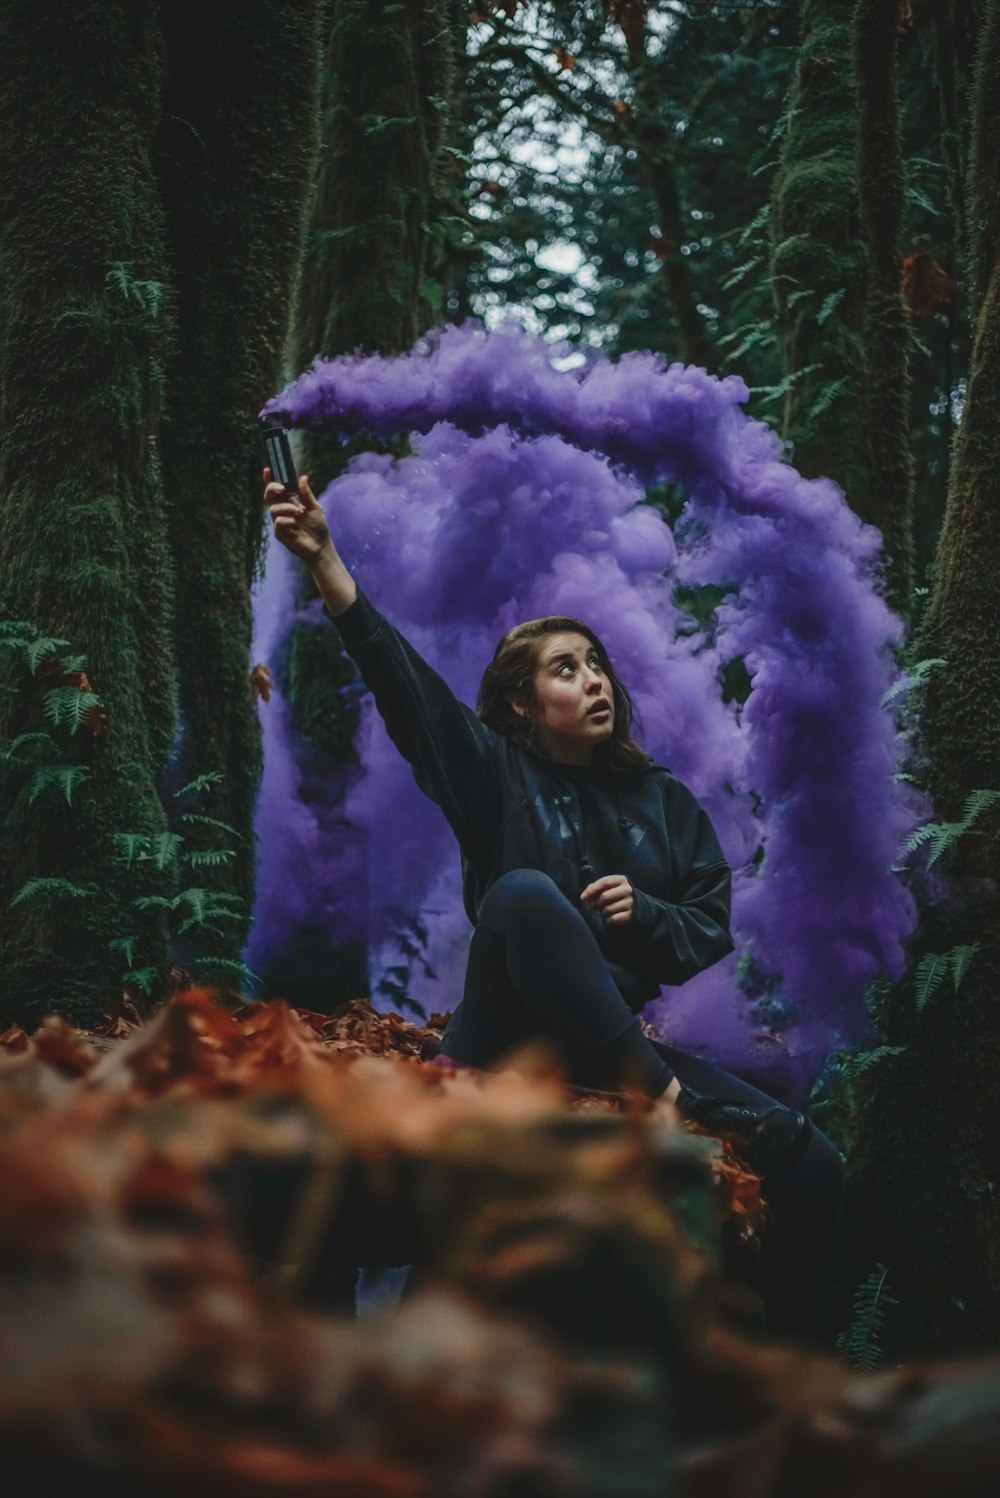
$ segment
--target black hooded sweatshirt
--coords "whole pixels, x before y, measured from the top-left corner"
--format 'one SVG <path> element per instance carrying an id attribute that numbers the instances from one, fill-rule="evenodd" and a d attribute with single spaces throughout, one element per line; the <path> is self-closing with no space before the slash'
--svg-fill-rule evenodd
<path id="1" fill-rule="evenodd" d="M 462 857 L 464 905 L 473 926 L 486 892 L 501 875 L 522 867 L 544 872 L 579 909 L 595 934 L 618 987 L 635 1012 L 665 984 L 678 985 L 724 957 L 734 947 L 729 932 L 730 872 L 707 814 L 686 787 L 655 761 L 636 771 L 622 772 L 601 764 L 580 768 L 548 760 L 483 724 L 360 591 L 356 600 L 334 622 L 397 748 L 411 765 L 418 787 L 441 808 L 458 841 Z M 633 914 L 626 926 L 609 926 L 598 912 L 578 900 L 582 889 L 597 878 L 623 873 L 635 888 Z"/>

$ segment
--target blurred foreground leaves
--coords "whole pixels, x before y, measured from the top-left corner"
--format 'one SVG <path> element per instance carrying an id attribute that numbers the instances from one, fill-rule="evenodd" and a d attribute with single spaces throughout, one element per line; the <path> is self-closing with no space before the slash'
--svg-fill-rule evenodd
<path id="1" fill-rule="evenodd" d="M 203 990 L 188 990 L 143 1025 L 119 1015 L 99 1037 L 50 1020 L 32 1038 L 13 1029 L 0 1036 L 0 1425 L 7 1495 L 79 1492 L 99 1480 L 103 1495 L 366 1495 L 533 1494 L 849 1495 L 982 1493 L 1000 1455 L 1000 1369 L 991 1363 L 854 1376 L 835 1363 L 750 1337 L 746 1304 L 720 1279 L 719 1220 L 743 1253 L 762 1229 L 757 1184 L 712 1142 L 695 1140 L 633 1103 L 569 1092 L 539 1059 L 494 1077 L 450 1072 L 425 1062 L 435 1036 L 359 1003 L 334 1020 L 269 1003 L 232 1013 Z M 331 1265 L 417 1264 L 400 1309 L 358 1322 L 328 1313 L 325 1290 Z"/>

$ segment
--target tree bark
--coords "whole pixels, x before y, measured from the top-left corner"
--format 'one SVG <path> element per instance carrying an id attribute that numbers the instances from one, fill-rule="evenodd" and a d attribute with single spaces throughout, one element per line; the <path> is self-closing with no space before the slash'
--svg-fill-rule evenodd
<path id="1" fill-rule="evenodd" d="M 857 508 L 882 531 L 888 599 L 896 609 L 907 613 L 914 583 L 913 468 L 909 439 L 910 329 L 901 294 L 902 257 L 898 246 L 905 194 L 897 89 L 897 53 L 900 13 L 898 0 L 858 0 L 855 23 L 855 58 L 859 100 L 858 175 L 861 215 L 868 252 L 868 289 L 865 312 L 866 369 L 863 391 L 864 428 L 867 448 L 867 493 L 857 495 Z"/>
<path id="2" fill-rule="evenodd" d="M 808 477 L 826 475 L 838 481 L 863 520 L 869 489 L 861 410 L 864 358 L 862 331 L 866 289 L 865 260 L 860 233 L 856 159 L 857 111 L 852 50 L 853 8 L 839 0 L 801 0 L 802 40 L 789 98 L 785 130 L 772 201 L 772 279 L 786 393 L 781 433 L 792 444 L 794 465 Z"/>
<path id="3" fill-rule="evenodd" d="M 452 101 L 460 82 L 460 50 L 468 23 L 468 8 L 454 0 L 333 0 L 325 68 L 322 149 L 292 338 L 293 368 L 353 351 L 391 355 L 406 351 L 441 313 L 447 274 L 449 219 L 455 194 Z M 344 821 L 338 796 L 331 807 L 331 781 L 340 780 L 342 791 L 356 771 L 357 693 L 343 691 L 358 679 L 333 630 L 299 620 L 291 628 L 281 666 L 281 681 L 301 744 L 302 795 L 339 849 L 340 877 L 359 888 L 367 878 L 367 858 L 361 835 Z M 339 941 L 329 932 L 289 932 L 289 944 L 263 976 L 269 984 L 313 1007 L 327 1008 L 367 990 L 367 955 L 362 939 Z M 341 471 L 347 455 L 338 440 L 303 432 L 299 440 L 300 465 L 318 492 Z M 312 582 L 303 579 L 302 598 L 315 597 Z"/>
<path id="4" fill-rule="evenodd" d="M 0 712 L 0 734 L 51 730 L 43 758 L 88 772 L 69 803 L 53 788 L 28 805 L 32 765 L 8 764 L 4 781 L 0 886 L 0 1018 L 31 1024 L 51 1009 L 88 1023 L 119 993 L 124 969 L 166 964 L 162 915 L 131 905 L 143 887 L 119 852 L 116 833 L 165 831 L 155 778 L 169 756 L 174 726 L 174 675 L 169 623 L 173 582 L 156 445 L 172 304 L 151 154 L 164 72 L 157 4 L 82 0 L 70 7 L 38 0 L 0 10 L 0 200 L 5 228 L 0 248 L 0 426 L 4 435 L 0 463 L 0 610 L 70 644 L 70 653 L 86 655 L 86 676 L 104 705 L 106 726 L 52 729 L 41 708 L 54 678 L 8 665 Z M 9 909 L 11 898 L 36 878 L 61 879 L 87 893 L 35 898 Z M 130 960 L 109 943 L 135 936 Z"/>
<path id="5" fill-rule="evenodd" d="M 845 1240 L 855 1283 L 879 1261 L 888 1266 L 899 1308 L 893 1313 L 886 1350 L 899 1355 L 991 1345 L 1000 1337 L 1000 1193 L 996 1188 L 996 1145 L 1000 1124 L 1000 810 L 988 805 L 946 858 L 947 889 L 924 910 L 919 944 L 911 958 L 977 946 L 959 987 L 949 978 L 935 996 L 918 1005 L 914 975 L 884 995 L 877 1017 L 893 1049 L 865 1077 L 855 1128 Z M 947 661 L 930 679 L 923 719 L 928 765 L 926 779 L 939 819 L 957 821 L 971 792 L 1000 789 L 1000 511 L 998 503 L 1000 376 L 1000 154 L 997 149 L 1000 100 L 1000 0 L 990 0 L 981 37 L 974 88 L 971 177 L 968 196 L 979 307 L 966 403 L 956 438 L 945 519 L 935 562 L 931 599 L 918 643 L 918 654 Z"/>
<path id="6" fill-rule="evenodd" d="M 677 324 L 680 357 L 686 363 L 712 370 L 714 358 L 705 320 L 698 308 L 698 296 L 688 260 L 681 250 L 688 236 L 687 219 L 681 196 L 676 166 L 658 94 L 654 61 L 646 50 L 646 26 L 633 22 L 626 30 L 628 72 L 634 88 L 630 131 L 636 152 L 639 172 L 657 219 L 660 237 L 658 251 L 664 288 Z"/>
<path id="7" fill-rule="evenodd" d="M 260 733 L 250 678 L 251 615 L 250 588 L 265 533 L 260 484 L 264 455 L 256 413 L 282 381 L 288 323 L 317 154 L 321 0 L 204 0 L 196 7 L 170 0 L 161 8 L 169 68 L 157 160 L 179 300 L 177 337 L 169 369 L 170 420 L 164 435 L 164 467 L 171 543 L 177 571 L 174 624 L 182 733 L 170 790 L 213 772 L 222 777 L 202 798 L 203 810 L 235 830 L 231 834 L 198 822 L 178 827 L 195 855 L 226 844 L 236 856 L 223 866 L 200 868 L 195 883 L 238 895 L 243 917 L 191 943 L 192 956 L 237 959 L 249 924 L 254 888 L 253 810 L 261 764 Z"/>

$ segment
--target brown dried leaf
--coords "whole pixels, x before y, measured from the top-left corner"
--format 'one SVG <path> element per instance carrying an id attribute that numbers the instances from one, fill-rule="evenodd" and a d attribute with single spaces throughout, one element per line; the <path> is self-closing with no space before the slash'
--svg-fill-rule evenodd
<path id="1" fill-rule="evenodd" d="M 255 697 L 262 699 L 265 703 L 269 701 L 273 688 L 273 683 L 270 669 L 264 664 L 255 664 L 250 673 L 250 683 L 252 692 Z"/>
<path id="2" fill-rule="evenodd" d="M 557 45 L 554 54 L 560 70 L 571 71 L 575 70 L 577 58 L 562 45 Z"/>
<path id="3" fill-rule="evenodd" d="M 911 316 L 930 317 L 938 311 L 952 306 L 954 283 L 946 271 L 929 253 L 919 252 L 904 258 L 901 288 L 903 299 Z"/>

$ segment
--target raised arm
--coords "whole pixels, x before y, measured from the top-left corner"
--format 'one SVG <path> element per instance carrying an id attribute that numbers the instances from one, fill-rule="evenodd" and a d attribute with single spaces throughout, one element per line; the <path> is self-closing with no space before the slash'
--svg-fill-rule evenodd
<path id="1" fill-rule="evenodd" d="M 280 485 L 267 483 L 266 493 L 277 539 L 305 563 L 324 601 L 324 609 L 338 627 L 346 649 L 355 662 L 397 749 L 410 762 L 420 789 L 440 805 L 464 849 L 472 855 L 492 836 L 499 807 L 499 749 L 496 735 L 481 722 L 473 711 L 455 697 L 448 685 L 358 589 L 338 552 L 318 502 L 304 477 L 300 479 L 298 500 L 286 496 Z"/>

